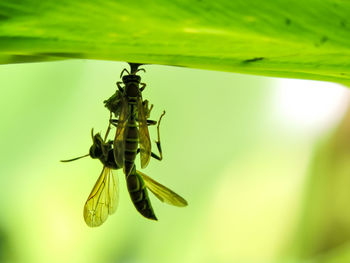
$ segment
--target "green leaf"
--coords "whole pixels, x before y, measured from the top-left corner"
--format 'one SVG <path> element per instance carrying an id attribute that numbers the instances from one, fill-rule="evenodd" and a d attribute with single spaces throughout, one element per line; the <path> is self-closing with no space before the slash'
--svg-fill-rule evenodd
<path id="1" fill-rule="evenodd" d="M 250 0 L 135 0 L 93 0 L 89 1 L 75 0 L 0 0 L 0 63 L 11 63 L 78 58 L 162 64 L 281 77 L 300 78 L 335 81 L 349 84 L 350 78 L 350 2 L 345 0 L 276 0 L 272 1 Z"/>

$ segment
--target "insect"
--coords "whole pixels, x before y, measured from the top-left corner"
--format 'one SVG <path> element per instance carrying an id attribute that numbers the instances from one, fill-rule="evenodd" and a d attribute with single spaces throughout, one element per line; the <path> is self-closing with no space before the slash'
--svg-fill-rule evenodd
<path id="1" fill-rule="evenodd" d="M 91 134 L 93 142 L 88 154 L 75 158 L 61 161 L 68 162 L 77 160 L 81 158 L 89 156 L 95 159 L 99 159 L 103 165 L 103 169 L 88 198 L 84 206 L 84 211 L 83 215 L 85 221 L 88 226 L 93 227 L 99 226 L 106 220 L 108 216 L 112 214 L 116 211 L 118 203 L 118 178 L 114 176 L 113 171 L 121 168 L 115 161 L 114 157 L 113 140 L 105 142 L 99 133 L 94 135 L 92 129 Z M 187 206 L 187 201 L 179 195 L 136 169 L 135 164 L 130 172 L 126 177 L 128 192 L 135 207 L 140 214 L 149 219 L 157 220 L 155 215 L 149 198 L 147 189 L 149 189 L 159 200 L 168 204 L 180 207 Z M 157 128 L 159 133 L 160 118 Z M 107 131 L 105 137 L 107 137 Z"/>
<path id="2" fill-rule="evenodd" d="M 118 90 L 111 98 L 105 101 L 105 106 L 119 119 L 112 119 L 110 120 L 113 125 L 117 127 L 115 138 L 113 144 L 115 162 L 119 167 L 123 167 L 125 175 L 128 176 L 132 171 L 137 153 L 140 152 L 141 169 L 147 167 L 150 160 L 151 156 L 159 160 L 163 159 L 159 140 L 156 142 L 160 157 L 151 152 L 151 145 L 148 127 L 150 125 L 154 125 L 158 122 L 148 119 L 153 106 L 152 104 L 149 108 L 147 100 L 143 101 L 142 96 L 142 92 L 145 88 L 146 84 L 141 82 L 141 77 L 135 73 L 146 70 L 138 68 L 141 64 L 128 63 L 130 64 L 130 73 L 128 70 L 124 69 L 121 73 L 122 82 L 117 82 Z M 123 76 L 124 72 L 129 73 Z"/>

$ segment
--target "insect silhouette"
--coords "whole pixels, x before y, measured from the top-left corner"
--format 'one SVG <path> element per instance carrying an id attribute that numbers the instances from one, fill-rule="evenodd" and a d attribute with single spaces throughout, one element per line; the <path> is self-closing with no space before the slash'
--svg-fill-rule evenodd
<path id="1" fill-rule="evenodd" d="M 152 104 L 149 108 L 147 100 L 143 101 L 142 96 L 142 92 L 145 88 L 146 84 L 141 82 L 141 77 L 135 73 L 146 70 L 139 68 L 140 64 L 129 63 L 130 67 L 130 73 L 127 69 L 123 69 L 120 76 L 122 78 L 122 82 L 117 82 L 118 90 L 111 98 L 105 101 L 105 106 L 111 110 L 118 119 L 112 119 L 110 120 L 113 125 L 117 127 L 115 138 L 113 144 L 115 162 L 118 166 L 123 168 L 126 176 L 128 176 L 133 170 L 135 159 L 139 151 L 140 154 L 141 168 L 146 168 L 150 160 L 151 156 L 159 160 L 162 160 L 162 154 L 160 140 L 156 141 L 157 146 L 160 156 L 158 156 L 151 152 L 151 143 L 148 128 L 149 125 L 154 125 L 158 122 L 148 119 L 153 106 Z M 122 76 L 126 71 L 127 75 Z"/>
<path id="2" fill-rule="evenodd" d="M 89 150 L 89 154 L 79 157 L 67 160 L 61 162 L 71 162 L 89 156 L 94 159 L 99 159 L 103 165 L 101 173 L 86 201 L 83 214 L 86 224 L 91 227 L 99 226 L 106 221 L 107 217 L 116 211 L 118 204 L 118 180 L 113 173 L 113 170 L 117 170 L 121 168 L 115 161 L 114 157 L 113 140 L 105 142 L 99 133 L 94 135 L 92 129 L 91 134 L 93 143 Z M 159 200 L 168 204 L 180 207 L 187 206 L 187 201 L 179 195 L 168 188 L 159 183 L 140 171 L 136 170 L 136 166 L 133 166 L 132 170 L 126 177 L 128 192 L 135 207 L 140 214 L 149 219 L 157 220 L 149 198 L 147 189 L 149 189 Z M 159 133 L 160 118 L 157 128 Z"/>
<path id="3" fill-rule="evenodd" d="M 157 198 L 163 202 L 180 207 L 187 206 L 187 201 L 176 193 L 136 169 L 134 162 L 137 154 L 140 153 L 141 165 L 142 169 L 147 166 L 151 157 L 162 161 L 162 153 L 160 141 L 159 127 L 161 120 L 165 113 L 163 112 L 158 121 L 157 130 L 158 139 L 156 142 L 160 157 L 151 151 L 151 144 L 148 130 L 148 126 L 157 124 L 157 121 L 149 120 L 150 114 L 153 107 L 147 100 L 142 100 L 141 94 L 147 84 L 141 83 L 141 77 L 135 74 L 140 71 L 146 71 L 138 68 L 141 64 L 130 63 L 130 72 L 124 69 L 121 73 L 122 82 L 117 82 L 118 90 L 108 99 L 104 102 L 110 113 L 109 125 L 103 140 L 99 132 L 94 135 L 92 129 L 91 134 L 93 142 L 88 154 L 83 156 L 67 160 L 61 162 L 71 162 L 89 156 L 94 159 L 99 159 L 103 165 L 103 169 L 90 194 L 84 206 L 84 218 L 87 225 L 93 227 L 101 225 L 108 217 L 116 211 L 118 204 L 118 179 L 113 175 L 113 170 L 123 169 L 126 177 L 128 192 L 135 207 L 140 214 L 149 219 L 157 220 L 149 198 L 147 189 L 151 191 Z M 107 140 L 112 125 L 117 127 L 116 135 L 114 140 Z M 123 76 L 125 71 L 128 75 Z M 112 113 L 116 119 L 113 120 Z"/>

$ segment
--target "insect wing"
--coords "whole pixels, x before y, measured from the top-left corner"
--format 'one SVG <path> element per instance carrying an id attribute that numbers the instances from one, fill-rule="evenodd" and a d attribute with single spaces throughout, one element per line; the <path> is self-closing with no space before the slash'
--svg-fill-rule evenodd
<path id="1" fill-rule="evenodd" d="M 115 212 L 117 208 L 118 204 L 118 183 L 117 179 L 110 168 L 104 167 L 101 174 L 91 192 L 85 204 L 83 213 L 86 224 L 91 227 L 95 227 L 99 226 L 106 221 L 107 217 Z"/>
<path id="2" fill-rule="evenodd" d="M 147 167 L 151 157 L 151 145 L 146 116 L 145 117 L 144 104 L 143 106 L 141 95 L 138 100 L 138 113 L 139 131 L 139 135 L 140 153 L 141 167 L 143 168 Z"/>
<path id="3" fill-rule="evenodd" d="M 140 174 L 144 180 L 146 186 L 159 200 L 168 204 L 180 207 L 183 207 L 188 205 L 187 201 L 179 195 L 174 192 L 168 188 L 159 183 L 148 176 L 139 171 L 136 172 Z"/>
<path id="4" fill-rule="evenodd" d="M 123 97 L 121 101 L 121 110 L 118 122 L 116 134 L 113 146 L 114 148 L 114 157 L 116 162 L 119 167 L 124 167 L 124 159 L 125 147 L 126 127 L 128 115 L 128 104 L 125 98 Z"/>
<path id="5" fill-rule="evenodd" d="M 122 96 L 123 96 L 119 90 L 117 90 L 110 98 L 104 101 L 104 104 L 107 109 L 111 112 L 113 112 L 116 118 L 119 116 L 120 112 L 120 107 L 121 109 L 120 103 L 121 105 L 121 100 Z"/>

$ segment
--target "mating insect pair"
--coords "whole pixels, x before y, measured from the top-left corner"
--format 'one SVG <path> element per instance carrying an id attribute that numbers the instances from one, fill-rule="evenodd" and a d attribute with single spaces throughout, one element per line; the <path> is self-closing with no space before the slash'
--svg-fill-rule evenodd
<path id="1" fill-rule="evenodd" d="M 148 129 L 148 125 L 154 125 L 158 123 L 148 119 L 153 106 L 148 107 L 148 100 L 143 101 L 141 94 L 147 84 L 141 83 L 141 77 L 135 74 L 142 69 L 138 69 L 140 64 L 130 64 L 131 68 L 130 73 L 125 69 L 122 71 L 121 75 L 123 82 L 117 82 L 118 89 L 112 97 L 105 101 L 105 106 L 110 110 L 110 122 L 104 140 L 99 133 L 95 135 L 92 134 L 93 144 L 90 148 L 89 154 L 84 156 L 65 161 L 63 162 L 73 161 L 83 157 L 90 156 L 93 158 L 98 158 L 102 163 L 104 167 L 84 206 L 84 219 L 88 226 L 99 226 L 107 219 L 108 215 L 116 211 L 118 200 L 118 184 L 117 179 L 113 174 L 112 169 L 123 169 L 126 176 L 127 186 L 131 199 L 136 209 L 144 216 L 150 219 L 157 220 L 150 202 L 148 195 L 147 188 L 160 200 L 169 204 L 177 206 L 186 206 L 188 202 L 180 196 L 136 169 L 134 162 L 137 154 L 140 153 L 141 167 L 144 168 L 148 165 L 151 157 L 161 160 L 162 154 L 160 142 L 159 127 L 161 119 L 165 113 L 164 111 L 160 118 L 157 127 L 158 139 L 156 142 L 160 157 L 151 152 L 151 144 Z M 118 127 L 114 141 L 110 140 L 106 141 L 112 124 Z M 119 119 L 112 119 L 112 112 L 114 116 Z M 129 74 L 122 76 L 125 71 Z M 124 87 L 120 86 L 124 83 Z"/>

